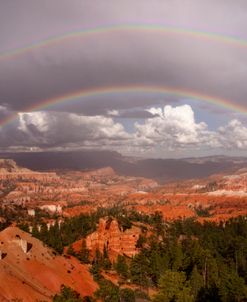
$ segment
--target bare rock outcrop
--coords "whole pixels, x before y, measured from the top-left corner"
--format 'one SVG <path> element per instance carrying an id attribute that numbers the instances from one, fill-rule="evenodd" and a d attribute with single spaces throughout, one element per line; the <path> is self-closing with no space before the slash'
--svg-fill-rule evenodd
<path id="1" fill-rule="evenodd" d="M 105 247 L 110 255 L 109 256 L 111 260 L 115 260 L 118 255 L 125 255 L 131 257 L 138 253 L 138 249 L 136 246 L 137 241 L 139 238 L 141 231 L 139 227 L 132 226 L 131 228 L 124 231 L 120 229 L 118 222 L 114 219 L 100 219 L 97 231 L 89 235 L 86 239 L 86 244 L 88 249 L 93 253 L 98 249 L 102 253 Z"/>

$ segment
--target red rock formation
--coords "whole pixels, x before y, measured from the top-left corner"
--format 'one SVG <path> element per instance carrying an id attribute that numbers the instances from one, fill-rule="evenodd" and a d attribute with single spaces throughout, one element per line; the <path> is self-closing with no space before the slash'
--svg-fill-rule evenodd
<path id="1" fill-rule="evenodd" d="M 141 232 L 140 228 L 134 226 L 130 229 L 124 231 L 120 230 L 118 222 L 114 219 L 113 220 L 109 219 L 100 219 L 97 231 L 89 235 L 86 239 L 86 244 L 88 249 L 93 253 L 98 249 L 102 253 L 105 246 L 107 249 L 111 260 L 115 260 L 118 255 L 125 255 L 131 257 L 137 254 L 138 250 L 136 246 L 137 241 Z"/>

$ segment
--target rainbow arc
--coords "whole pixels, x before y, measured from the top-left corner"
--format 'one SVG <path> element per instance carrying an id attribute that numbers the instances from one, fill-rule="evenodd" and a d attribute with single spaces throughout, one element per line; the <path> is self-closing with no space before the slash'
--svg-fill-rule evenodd
<path id="1" fill-rule="evenodd" d="M 94 28 L 86 29 L 70 32 L 63 34 L 49 37 L 46 39 L 12 50 L 10 50 L 0 53 L 0 61 L 15 59 L 17 57 L 38 49 L 46 48 L 63 43 L 67 43 L 71 41 L 99 35 L 108 35 L 116 33 L 137 33 L 142 32 L 147 34 L 151 33 L 152 34 L 158 33 L 166 35 L 176 35 L 190 37 L 196 39 L 206 40 L 211 41 L 216 41 L 220 43 L 229 44 L 236 47 L 247 47 L 247 40 L 240 37 L 227 35 L 223 34 L 218 34 L 210 32 L 202 31 L 186 28 L 170 26 L 155 24 L 116 24 L 109 26 L 102 26 Z"/>
<path id="2" fill-rule="evenodd" d="M 160 86 L 134 85 L 129 85 L 125 86 L 99 87 L 94 88 L 79 90 L 66 94 L 43 100 L 31 106 L 24 109 L 23 112 L 27 112 L 40 111 L 48 109 L 53 106 L 61 104 L 69 103 L 75 101 L 83 101 L 87 98 L 92 97 L 113 96 L 128 94 L 143 93 L 152 95 L 157 94 L 162 97 L 163 96 L 172 96 L 180 98 L 188 98 L 213 104 L 233 111 L 242 113 L 247 115 L 247 107 L 237 104 L 233 101 L 221 98 L 200 93 L 196 91 L 181 88 Z M 13 114 L 0 122 L 0 126 L 2 127 L 10 123 L 15 120 L 18 116 L 18 114 Z"/>

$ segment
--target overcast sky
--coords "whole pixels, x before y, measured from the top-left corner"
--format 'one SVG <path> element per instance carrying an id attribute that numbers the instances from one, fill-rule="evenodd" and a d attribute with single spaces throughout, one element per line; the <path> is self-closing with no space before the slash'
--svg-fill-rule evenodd
<path id="1" fill-rule="evenodd" d="M 119 151 L 124 154 L 148 157 L 181 157 L 219 154 L 238 155 L 245 155 L 247 149 L 247 0 L 108 0 L 0 0 L 0 120 L 4 121 L 9 116 L 16 114 L 16 118 L 7 124 L 0 123 L 0 151 L 47 150 L 110 149 Z M 182 90 L 190 90 L 217 98 L 228 99 L 233 105 L 246 107 L 245 112 L 228 109 L 223 106 L 211 104 L 202 99 L 192 99 L 187 95 L 178 97 L 162 94 L 157 91 L 122 92 L 84 97 L 30 112 L 30 108 L 47 99 L 69 94 L 79 90 L 96 89 L 107 87 L 124 87 L 130 85 L 145 87 L 158 86 L 171 87 Z M 119 26 L 161 26 L 181 29 L 185 32 L 196 31 L 240 39 L 243 43 L 228 43 L 227 39 L 205 37 L 205 35 L 181 34 L 166 31 L 144 30 L 126 30 L 107 32 L 67 39 L 41 47 L 32 48 L 17 55 L 11 55 L 12 51 L 34 45 L 55 36 L 67 35 L 72 32 Z"/>

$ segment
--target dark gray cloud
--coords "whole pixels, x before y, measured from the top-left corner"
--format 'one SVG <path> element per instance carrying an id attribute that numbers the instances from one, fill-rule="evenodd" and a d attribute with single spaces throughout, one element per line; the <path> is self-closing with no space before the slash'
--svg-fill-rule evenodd
<path id="1" fill-rule="evenodd" d="M 150 87 L 157 86 L 178 87 L 204 94 L 230 100 L 237 105 L 246 106 L 247 86 L 245 82 L 247 77 L 247 46 L 208 37 L 147 31 L 136 31 L 132 30 L 107 33 L 71 39 L 45 47 L 37 48 L 18 56 L 0 60 L 0 105 L 14 111 L 25 111 L 43 100 L 85 89 L 133 85 Z M 86 0 L 45 0 L 41 1 L 25 0 L 14 0 L 8 1 L 0 0 L 0 52 L 4 52 L 45 40 L 50 37 L 80 30 L 122 24 L 157 24 L 238 37 L 247 40 L 247 3 L 243 0 L 221 0 L 217 1 L 193 0 L 153 0 L 125 0 L 94 1 Z M 181 98 L 162 95 L 156 91 L 151 93 L 127 93 L 109 94 L 86 97 L 45 109 L 61 112 L 55 116 L 57 120 L 62 114 L 75 113 L 88 117 L 97 115 L 109 117 L 109 111 L 119 111 L 119 118 L 133 120 L 154 118 L 145 109 L 154 106 L 163 106 L 167 104 L 177 105 Z M 37 131 L 31 122 L 28 132 L 29 136 L 38 138 L 36 145 L 51 146 L 53 137 L 59 135 L 49 130 L 49 135 Z M 8 128 L 15 142 L 26 140 L 24 132 L 13 125 Z M 12 138 L 1 140 L 1 146 L 11 146 Z M 67 141 L 69 134 L 64 141 L 57 139 L 56 146 L 74 142 Z M 215 115 L 219 109 L 206 105 L 205 110 L 209 108 Z M 9 113 L 0 109 L 0 120 Z M 35 141 L 31 140 L 30 146 L 35 146 Z M 79 142 L 78 137 L 79 133 L 74 141 Z M 76 131 L 68 126 L 69 131 Z"/>
<path id="2" fill-rule="evenodd" d="M 118 115 L 116 115 L 120 118 L 129 119 L 142 119 L 153 118 L 156 116 L 154 115 L 153 115 L 149 112 L 145 110 L 141 110 L 135 109 L 137 110 L 130 110 L 120 111 Z M 114 116 L 114 115 L 115 114 L 111 115 Z"/>
<path id="3" fill-rule="evenodd" d="M 14 109 L 20 110 L 46 99 L 84 89 L 99 87 L 125 86 L 132 85 L 177 87 L 196 91 L 200 93 L 228 99 L 237 104 L 245 105 L 247 89 L 245 82 L 247 74 L 247 53 L 245 48 L 234 48 L 214 42 L 189 39 L 185 37 L 162 37 L 158 34 L 147 35 L 136 33 L 129 33 L 124 38 L 117 35 L 106 38 L 102 36 L 92 39 L 91 43 L 73 42 L 65 50 L 57 46 L 53 49 L 38 50 L 39 54 L 26 54 L 10 61 L 1 62 L 0 77 L 0 83 L 1 99 L 8 103 Z M 119 95 L 108 96 L 107 101 L 110 107 L 119 106 L 117 99 Z M 157 94 L 142 95 L 144 104 L 151 98 L 157 98 Z M 96 101 L 105 100 L 105 96 L 97 96 Z M 90 102 L 92 98 L 84 98 L 81 103 Z M 73 55 L 74 47 L 78 51 L 77 56 Z M 136 107 L 135 101 L 131 104 Z"/>
<path id="4" fill-rule="evenodd" d="M 240 104 L 244 104 L 246 92 L 245 80 L 247 73 L 247 55 L 246 48 L 207 39 L 194 38 L 188 35 L 172 35 L 150 32 L 132 32 L 127 32 L 98 35 L 80 39 L 72 40 L 45 48 L 37 49 L 16 58 L 0 62 L 0 84 L 1 98 L 10 104 L 14 108 L 20 110 L 42 100 L 74 91 L 80 89 L 92 87 L 135 84 L 144 85 L 159 85 L 181 87 L 188 89 L 193 89 L 199 92 L 232 100 Z M 27 45 L 51 36 L 82 29 L 104 26 L 111 24 L 131 24 L 136 23 L 173 25 L 191 29 L 225 33 L 242 37 L 247 37 L 247 33 L 243 32 L 247 25 L 246 17 L 247 5 L 242 1 L 182 1 L 133 1 L 109 1 L 107 3 L 84 1 L 42 1 L 42 2 L 22 0 L 9 2 L 1 1 L 0 19 L 2 24 L 1 29 L 1 50 Z M 114 96 L 111 101 L 115 103 Z"/>

